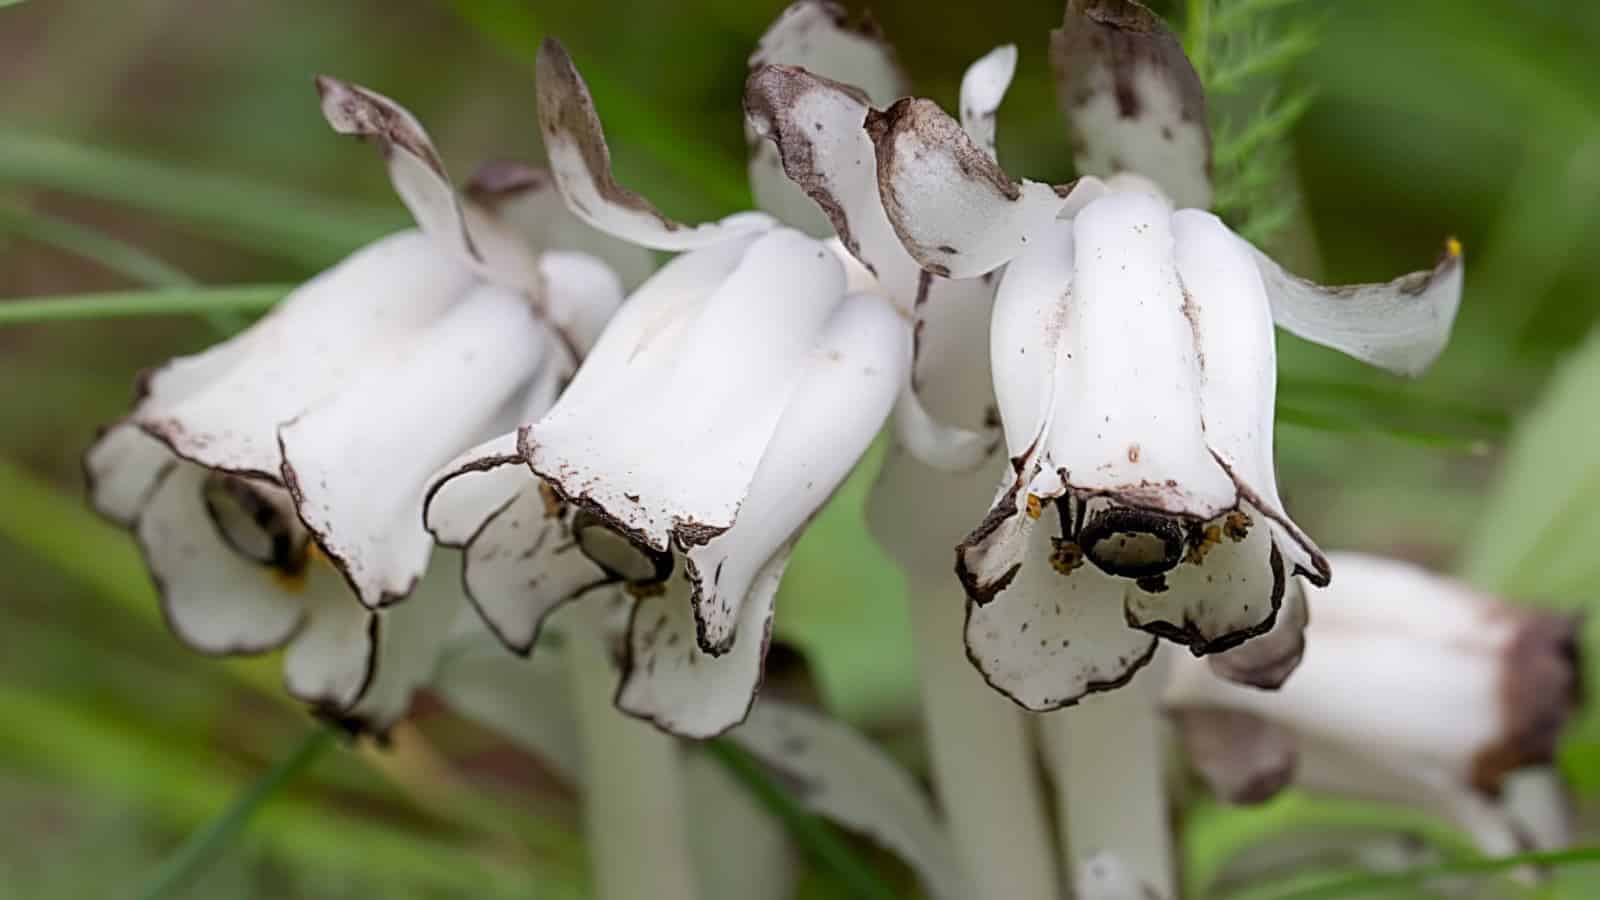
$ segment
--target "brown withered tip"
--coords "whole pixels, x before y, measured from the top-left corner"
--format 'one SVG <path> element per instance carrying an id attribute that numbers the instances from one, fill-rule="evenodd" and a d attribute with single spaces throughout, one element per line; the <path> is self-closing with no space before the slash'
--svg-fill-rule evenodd
<path id="1" fill-rule="evenodd" d="M 1068 0 L 1067 14 L 1085 16 L 1096 22 L 1130 31 L 1147 32 L 1161 30 L 1165 27 L 1160 18 L 1152 10 L 1135 0 Z"/>
<path id="2" fill-rule="evenodd" d="M 1298 762 L 1298 749 L 1292 732 L 1265 719 L 1246 712 L 1213 708 L 1195 708 L 1175 711 L 1171 714 L 1179 729 L 1188 758 L 1219 799 L 1229 804 L 1256 805 L 1271 799 L 1292 781 Z"/>
<path id="3" fill-rule="evenodd" d="M 1475 756 L 1470 777 L 1475 788 L 1490 793 L 1498 792 L 1507 773 L 1526 766 L 1552 763 L 1564 728 L 1583 699 L 1580 635 L 1584 617 L 1518 609 L 1505 613 L 1517 617 L 1516 632 L 1500 659 L 1499 714 L 1504 725 L 1500 738 Z"/>

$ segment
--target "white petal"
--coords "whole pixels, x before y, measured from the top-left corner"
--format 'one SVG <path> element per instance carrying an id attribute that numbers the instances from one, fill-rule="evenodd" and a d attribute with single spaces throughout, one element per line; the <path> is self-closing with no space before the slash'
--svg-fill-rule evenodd
<path id="1" fill-rule="evenodd" d="M 1037 182 L 1013 182 L 978 143 L 932 101 L 908 98 L 897 102 L 884 113 L 870 112 L 866 125 L 874 140 L 881 198 L 890 222 L 907 250 L 926 270 L 952 278 L 974 277 L 989 272 L 1028 249 L 1028 241 L 1059 214 L 1067 193 Z"/>
<path id="2" fill-rule="evenodd" d="M 925 464 L 947 472 L 967 472 L 980 467 L 998 448 L 998 439 L 986 433 L 942 424 L 922 404 L 921 399 L 913 390 L 902 391 L 894 412 L 895 437 L 898 445 L 906 448 Z"/>
<path id="3" fill-rule="evenodd" d="M 953 866 L 953 851 L 940 827 L 937 813 L 918 783 L 907 772 L 862 735 L 804 707 L 767 700 L 753 709 L 746 723 L 729 733 L 729 738 L 768 765 L 806 808 L 868 837 L 909 863 L 929 897 L 950 900 L 960 896 L 961 875 Z"/>
<path id="4" fill-rule="evenodd" d="M 624 299 L 621 280 L 600 260 L 584 253 L 548 251 L 540 255 L 539 266 L 546 290 L 540 311 L 549 326 L 555 329 L 569 347 L 584 355 L 593 347 L 599 336 Z"/>
<path id="5" fill-rule="evenodd" d="M 1253 253 L 1271 302 L 1273 318 L 1279 327 L 1307 340 L 1341 351 L 1361 361 L 1404 375 L 1419 375 L 1436 359 L 1445 346 L 1460 303 L 1464 266 L 1459 244 L 1452 239 L 1434 268 L 1410 273 L 1386 283 L 1325 287 L 1287 272 L 1258 249 Z"/>
<path id="6" fill-rule="evenodd" d="M 1227 516 L 1225 522 L 1203 526 L 1217 533 L 1203 538 L 1200 547 L 1193 546 L 1181 565 L 1164 574 L 1138 579 L 1128 592 L 1126 613 L 1130 624 L 1188 647 L 1196 656 L 1230 649 L 1272 628 L 1284 594 L 1288 577 L 1282 559 L 1259 513 L 1247 507 Z"/>
<path id="7" fill-rule="evenodd" d="M 995 139 L 995 116 L 1014 75 L 1017 59 L 1017 46 L 1008 44 L 996 48 L 969 66 L 962 79 L 960 94 L 960 110 L 962 126 L 975 143 L 984 149 L 991 158 L 996 158 Z"/>
<path id="8" fill-rule="evenodd" d="M 984 605 L 969 601 L 966 634 L 968 654 L 990 684 L 1028 710 L 1043 711 L 1071 705 L 1088 694 L 1120 687 L 1153 657 L 1157 644 L 1155 637 L 1129 627 L 1122 608 L 1124 583 L 1081 564 L 1066 577 L 1052 566 L 1051 527 L 1030 528 L 1026 559 L 1003 594 Z"/>
<path id="9" fill-rule="evenodd" d="M 1327 584 L 1329 567 L 1321 550 L 1288 518 L 1278 494 L 1273 455 L 1273 433 L 1276 375 L 1275 339 L 1267 296 L 1253 261 L 1251 248 L 1213 215 L 1197 210 L 1179 210 L 1172 219 L 1176 248 L 1176 263 L 1186 294 L 1202 370 L 1201 409 L 1207 444 L 1236 482 L 1241 493 L 1267 514 L 1274 538 L 1295 573 L 1305 575 L 1316 584 Z"/>
<path id="10" fill-rule="evenodd" d="M 489 261 L 469 230 L 467 216 L 432 141 L 417 118 L 396 101 L 361 86 L 326 76 L 318 76 L 315 81 L 324 117 L 336 132 L 374 141 L 385 160 L 393 186 L 420 229 L 455 254 L 465 264 L 477 269 Z M 521 265 L 532 263 L 529 255 Z"/>
<path id="11" fill-rule="evenodd" d="M 801 0 L 790 5 L 763 35 L 748 63 L 752 72 L 770 64 L 795 67 L 864 92 L 867 103 L 885 105 L 908 91 L 908 82 L 891 48 L 870 22 L 851 23 L 842 8 L 825 0 Z M 751 188 L 758 207 L 771 212 L 785 223 L 821 238 L 832 232 L 828 218 L 785 173 L 777 145 L 762 139 L 747 125 L 747 138 L 751 146 L 749 169 Z M 860 117 L 853 124 L 859 132 Z"/>
<path id="12" fill-rule="evenodd" d="M 713 738 L 746 719 L 761 684 L 763 661 L 770 638 L 774 598 L 792 548 L 780 548 L 757 576 L 740 609 L 733 643 L 727 653 L 715 657 L 702 651 L 697 642 L 697 629 L 690 601 L 690 586 L 680 567 L 663 585 L 636 598 L 629 624 L 622 681 L 615 700 L 619 710 L 647 720 L 669 733 L 693 739 Z"/>
<path id="13" fill-rule="evenodd" d="M 101 514 L 121 525 L 129 527 L 174 458 L 167 446 L 141 430 L 132 419 L 138 415 L 155 416 L 178 405 L 200 392 L 237 365 L 255 344 L 259 334 L 251 330 L 191 356 L 176 358 L 157 368 L 141 373 L 137 384 L 134 414 L 107 427 L 85 454 L 83 461 L 92 506 Z"/>
<path id="14" fill-rule="evenodd" d="M 1558 768 L 1551 766 L 1526 768 L 1509 774 L 1502 788 L 1502 808 L 1515 823 L 1519 833 L 1527 837 L 1534 849 L 1545 850 L 1564 849 L 1572 845 L 1575 833 L 1574 799 Z"/>
<path id="15" fill-rule="evenodd" d="M 340 390 L 377 360 L 386 360 L 457 302 L 471 283 L 471 273 L 440 252 L 419 232 L 405 232 L 377 241 L 299 288 L 242 336 L 248 341 L 248 353 L 224 374 L 178 402 L 135 411 L 130 421 L 169 445 L 179 456 L 215 469 L 276 481 L 279 477 L 278 425 L 298 416 Z"/>
<path id="16" fill-rule="evenodd" d="M 333 567 L 315 557 L 305 571 L 306 585 L 302 590 L 306 616 L 304 624 L 284 653 L 285 685 L 291 695 L 335 717 L 347 712 L 366 693 L 375 672 L 382 627 L 380 617 L 360 604 L 345 588 Z"/>
<path id="17" fill-rule="evenodd" d="M 582 761 L 566 661 L 560 653 L 541 653 L 528 658 L 512 655 L 479 625 L 479 637 L 458 641 L 441 661 L 431 688 L 453 711 L 492 730 L 526 750 L 558 774 L 570 780 L 578 780 Z"/>
<path id="18" fill-rule="evenodd" d="M 990 356 L 994 374 L 994 391 L 1009 453 L 1020 456 L 1038 436 L 1051 410 L 1054 380 L 1058 363 L 1058 347 L 1063 338 L 1068 305 L 1073 301 L 1072 289 L 1075 260 L 1072 222 L 1060 221 L 1042 229 L 1030 249 L 1007 266 L 996 293 L 990 332 Z"/>
<path id="19" fill-rule="evenodd" d="M 304 581 L 237 554 L 220 536 L 202 500 L 207 471 L 189 463 L 173 463 L 155 487 L 137 520 L 136 535 L 157 590 L 168 625 L 188 647 L 207 654 L 257 653 L 279 647 L 292 637 L 302 622 Z"/>
<path id="20" fill-rule="evenodd" d="M 1000 440 L 989 358 L 989 334 L 997 279 L 992 277 L 952 280 L 926 275 L 926 287 L 914 309 L 916 321 L 913 367 L 911 385 L 919 402 L 935 420 L 968 435 L 991 450 Z"/>
<path id="21" fill-rule="evenodd" d="M 689 227 L 663 216 L 646 199 L 618 184 L 614 179 L 604 133 L 586 84 L 560 42 L 547 37 L 538 51 L 537 74 L 540 125 L 552 174 L 571 211 L 591 226 L 615 237 L 655 249 L 680 251 L 706 246 L 745 231 L 765 229 L 770 222 L 763 217 L 734 217 L 723 222 Z"/>
<path id="22" fill-rule="evenodd" d="M 870 20 L 852 22 L 843 7 L 826 0 L 799 0 L 790 4 L 761 37 L 748 62 L 751 70 L 767 65 L 787 65 L 803 68 L 818 75 L 853 86 L 866 94 L 873 104 L 885 105 L 908 92 L 908 79 L 896 60 L 894 50 Z"/>
<path id="23" fill-rule="evenodd" d="M 1089 205 L 1073 219 L 1075 272 L 1065 318 L 1052 406 L 1056 411 L 1045 444 L 1049 465 L 1063 470 L 1074 491 L 1107 497 L 1113 508 L 1202 520 L 1214 519 L 1237 503 L 1236 487 L 1206 448 L 1199 406 L 1201 375 L 1194 334 L 1174 262 L 1169 210 L 1158 200 L 1140 193 L 1115 193 Z M 1084 538 L 1085 549 L 1097 564 L 1106 564 L 1094 540 Z M 1090 510 L 1085 530 L 1098 532 L 1096 511 Z"/>
<path id="24" fill-rule="evenodd" d="M 465 550 L 462 578 L 468 595 L 492 631 L 512 650 L 524 655 L 532 651 L 547 617 L 556 609 L 590 589 L 615 579 L 580 551 L 572 532 L 572 508 L 557 498 L 549 486 L 530 477 L 525 467 L 516 467 L 525 480 L 516 496 L 486 519 Z"/>
<path id="25" fill-rule="evenodd" d="M 534 374 L 547 348 L 548 336 L 523 298 L 487 285 L 474 292 L 386 365 L 366 370 L 342 392 L 281 429 L 282 474 L 302 519 L 366 605 L 375 608 L 405 598 L 425 571 L 432 541 L 422 524 L 422 502 L 429 476 L 463 447 L 477 441 L 515 391 Z"/>
<path id="26" fill-rule="evenodd" d="M 744 104 L 747 119 L 756 136 L 776 147 L 785 174 L 824 212 L 843 245 L 870 270 L 889 293 L 909 306 L 923 275 L 918 265 L 908 256 L 887 217 L 879 193 L 873 142 L 863 124 L 872 111 L 869 99 L 857 89 L 794 66 L 776 65 L 757 69 L 747 81 Z"/>
<path id="27" fill-rule="evenodd" d="M 1042 495 L 1034 493 L 1034 482 L 1042 476 L 1037 448 L 1029 448 L 1024 455 L 1013 458 L 991 506 L 981 522 L 957 546 L 956 572 L 970 598 L 980 604 L 987 604 L 999 593 L 1007 588 L 1027 558 L 1037 520 L 1047 509 L 1046 503 L 1060 494 L 1048 492 Z"/>
<path id="28" fill-rule="evenodd" d="M 692 584 L 700 646 L 711 653 L 725 652 L 733 638 L 740 609 L 757 576 L 778 548 L 792 542 L 854 467 L 880 429 L 909 371 L 911 356 L 910 330 L 888 301 L 874 294 L 853 294 L 830 318 L 755 472 L 733 528 L 702 545 L 687 548 L 686 563 Z"/>
<path id="29" fill-rule="evenodd" d="M 518 453 L 518 433 L 508 432 L 469 449 L 441 468 L 431 481 L 425 497 L 424 523 L 437 542 L 445 546 L 458 548 L 466 546 L 495 512 L 501 509 L 532 481 Z"/>
<path id="30" fill-rule="evenodd" d="M 1271 630 L 1232 649 L 1209 657 L 1208 663 L 1215 674 L 1230 681 L 1266 690 L 1278 689 L 1297 668 L 1304 654 L 1306 641 L 1305 635 L 1310 613 L 1305 597 L 1306 589 L 1300 579 L 1292 577 L 1287 580 L 1278 614 Z"/>
<path id="31" fill-rule="evenodd" d="M 1204 208 L 1210 205 L 1211 145 L 1203 87 L 1175 35 L 1147 7 L 1129 0 L 1098 0 L 1092 3 L 1069 3 L 1061 28 L 1051 33 L 1051 57 L 1057 80 L 1058 98 L 1074 139 L 1077 169 L 1081 173 L 1104 176 L 1128 170 L 1155 179 L 1178 206 Z"/>
<path id="32" fill-rule="evenodd" d="M 456 575 L 459 563 L 454 552 L 440 551 L 435 554 L 431 568 L 408 602 L 379 612 L 375 673 L 361 699 L 343 718 L 347 727 L 359 727 L 361 733 L 383 734 L 410 711 L 416 692 L 431 682 L 444 652 L 451 625 L 464 610 L 465 602 Z"/>
<path id="33" fill-rule="evenodd" d="M 525 446 L 530 466 L 581 507 L 595 513 L 608 527 L 660 555 L 673 542 L 683 548 L 702 543 L 730 527 L 825 323 L 844 296 L 843 271 L 824 246 L 792 230 L 778 229 L 755 241 L 723 283 L 677 294 L 678 273 L 669 265 L 629 303 L 600 342 L 552 413 L 530 428 Z M 720 268 L 726 258 L 723 247 L 708 252 Z"/>
<path id="34" fill-rule="evenodd" d="M 581 252 L 601 260 L 614 272 L 628 291 L 637 288 L 655 270 L 655 259 L 650 250 L 593 228 L 574 215 L 568 208 L 548 170 L 500 159 L 480 166 L 467 181 L 464 190 L 471 207 L 509 233 L 516 235 L 525 246 L 550 251 Z"/>
<path id="35" fill-rule="evenodd" d="M 1153 887 L 1139 882 L 1122 862 L 1112 852 L 1106 851 L 1094 855 L 1085 860 L 1074 875 L 1074 891 L 1078 900 L 1164 900 Z"/>

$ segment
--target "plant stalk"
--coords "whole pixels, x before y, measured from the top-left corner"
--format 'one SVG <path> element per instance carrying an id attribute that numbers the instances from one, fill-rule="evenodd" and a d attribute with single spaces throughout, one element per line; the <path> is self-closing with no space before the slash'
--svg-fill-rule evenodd
<path id="1" fill-rule="evenodd" d="M 986 684 L 967 658 L 964 647 L 965 599 L 952 578 L 931 576 L 909 582 L 925 723 L 934 782 L 962 868 L 969 878 L 965 896 L 1003 898 L 1010 900 L 1054 900 L 1061 896 L 1059 870 L 1051 845 L 1033 744 L 1024 713 Z"/>
<path id="2" fill-rule="evenodd" d="M 592 615 L 595 628 L 578 630 L 566 645 L 572 671 L 576 713 L 586 775 L 584 779 L 583 818 L 593 877 L 595 900 L 699 900 L 691 850 L 681 751 L 675 739 L 617 710 L 612 702 L 618 675 L 610 656 L 610 643 L 600 638 L 598 602 L 590 601 L 574 612 Z"/>
<path id="3" fill-rule="evenodd" d="M 1125 687 L 1088 697 L 1075 706 L 1045 715 L 1040 723 L 1056 790 L 1064 858 L 1074 878 L 1086 860 L 1104 852 L 1114 855 L 1135 879 L 1168 900 L 1176 897 L 1173 844 L 1165 786 L 1164 734 L 1158 697 L 1165 669 L 1159 651 L 1156 658 Z"/>

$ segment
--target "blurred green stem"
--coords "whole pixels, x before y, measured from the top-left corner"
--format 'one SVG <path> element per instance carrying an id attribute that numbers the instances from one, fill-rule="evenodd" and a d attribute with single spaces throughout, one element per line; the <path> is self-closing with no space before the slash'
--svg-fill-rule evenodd
<path id="1" fill-rule="evenodd" d="M 244 828 L 253 816 L 281 787 L 310 766 L 333 742 L 334 733 L 331 729 L 319 727 L 306 736 L 293 750 L 239 795 L 219 817 L 185 841 L 159 868 L 136 895 L 139 900 L 158 900 L 171 896 L 205 868 Z"/>
<path id="2" fill-rule="evenodd" d="M 34 210 L 14 209 L 0 206 L 0 232 L 7 232 L 62 250 L 98 264 L 111 271 L 149 287 L 164 288 L 194 288 L 198 283 L 184 272 L 145 250 L 99 231 Z M 248 324 L 248 319 L 239 310 L 215 309 L 203 314 L 214 329 L 225 335 L 239 331 Z"/>
<path id="3" fill-rule="evenodd" d="M 164 315 L 175 315 L 232 311 L 258 312 L 270 307 L 294 289 L 294 285 L 269 284 L 195 288 L 179 288 L 151 291 L 132 291 L 31 298 L 0 302 L 0 325 Z"/>
<path id="4" fill-rule="evenodd" d="M 1415 868 L 1402 872 L 1359 875 L 1302 889 L 1275 894 L 1274 900 L 1339 900 L 1368 896 L 1401 888 L 1421 885 L 1431 880 L 1443 877 L 1506 872 L 1525 866 L 1547 868 L 1600 863 L 1600 848 L 1591 847 L 1556 851 L 1533 852 L 1506 857 L 1460 861 Z"/>
<path id="5" fill-rule="evenodd" d="M 315 196 L 231 176 L 186 170 L 182 167 L 7 128 L 0 128 L 0 184 L 46 188 L 120 204 L 203 230 L 206 236 L 244 249 L 297 263 L 308 269 L 320 269 L 403 223 L 402 217 L 375 212 L 332 209 Z"/>

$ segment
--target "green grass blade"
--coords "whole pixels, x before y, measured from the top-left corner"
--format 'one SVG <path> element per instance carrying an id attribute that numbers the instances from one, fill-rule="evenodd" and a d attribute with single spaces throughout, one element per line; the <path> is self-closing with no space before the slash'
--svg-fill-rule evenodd
<path id="1" fill-rule="evenodd" d="M 1523 866 L 1551 869 L 1579 864 L 1600 864 L 1600 846 L 1556 851 L 1531 852 L 1507 857 L 1458 861 L 1416 868 L 1402 872 L 1359 875 L 1274 895 L 1273 900 L 1343 900 L 1371 895 L 1376 892 L 1420 885 L 1435 878 L 1502 873 Z"/>
<path id="2" fill-rule="evenodd" d="M 0 326 L 44 322 L 76 321 L 149 316 L 203 314 L 223 311 L 258 312 L 268 309 L 294 289 L 295 285 L 267 284 L 172 289 L 149 291 L 126 291 L 0 301 Z"/>
<path id="3" fill-rule="evenodd" d="M 330 728 L 319 727 L 306 736 L 291 752 L 268 770 L 235 799 L 216 819 L 185 841 L 158 869 L 135 896 L 140 900 L 161 900 L 172 895 L 197 875 L 242 832 L 253 816 L 280 788 L 309 767 L 333 743 L 334 735 Z"/>
<path id="4" fill-rule="evenodd" d="M 847 896 L 865 900 L 895 900 L 896 894 L 869 865 L 863 860 L 820 819 L 804 809 L 767 775 L 757 762 L 742 750 L 725 739 L 716 739 L 703 744 L 709 753 L 770 812 L 784 824 L 790 835 L 819 865 L 833 874 Z"/>
<path id="5" fill-rule="evenodd" d="M 182 167 L 46 136 L 0 127 L 0 184 L 51 189 L 131 207 L 197 229 L 224 243 L 302 265 L 308 269 L 320 269 L 405 222 L 404 214 L 332 208 L 317 196 L 227 175 L 192 171 Z"/>

